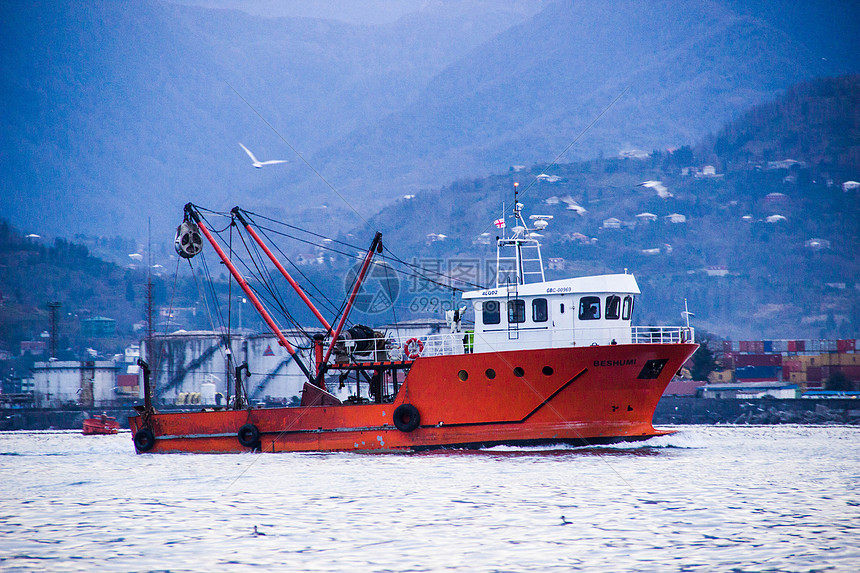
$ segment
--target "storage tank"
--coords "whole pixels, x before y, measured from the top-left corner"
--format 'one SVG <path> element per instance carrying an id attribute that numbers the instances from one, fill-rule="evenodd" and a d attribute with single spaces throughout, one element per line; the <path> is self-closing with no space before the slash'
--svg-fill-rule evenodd
<path id="1" fill-rule="evenodd" d="M 215 405 L 215 399 L 216 387 L 214 383 L 201 383 L 200 390 L 201 397 L 201 403 L 205 405 Z"/>

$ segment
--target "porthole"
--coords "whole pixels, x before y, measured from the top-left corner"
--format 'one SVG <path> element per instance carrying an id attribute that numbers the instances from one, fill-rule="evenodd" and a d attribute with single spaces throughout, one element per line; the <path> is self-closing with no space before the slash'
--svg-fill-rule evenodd
<path id="1" fill-rule="evenodd" d="M 460 370 L 458 373 L 458 378 L 462 381 L 466 381 L 468 378 L 468 373 L 464 370 Z"/>
<path id="2" fill-rule="evenodd" d="M 493 379 L 497 376 L 496 375 L 495 371 L 491 368 L 486 370 L 485 374 L 488 379 Z"/>
<path id="3" fill-rule="evenodd" d="M 515 367 L 513 370 L 513 374 L 518 377 L 522 377 L 524 376 L 524 372 L 523 368 L 519 367 Z"/>
<path id="4" fill-rule="evenodd" d="M 553 368 L 549 366 L 544 366 L 542 369 L 542 373 L 547 376 L 551 376 L 554 372 Z"/>

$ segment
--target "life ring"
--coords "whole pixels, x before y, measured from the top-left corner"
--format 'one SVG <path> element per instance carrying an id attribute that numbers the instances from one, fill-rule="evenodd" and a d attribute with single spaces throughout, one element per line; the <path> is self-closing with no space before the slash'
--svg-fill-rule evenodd
<path id="1" fill-rule="evenodd" d="M 397 429 L 403 432 L 410 432 L 416 429 L 420 424 L 420 415 L 416 407 L 408 403 L 404 403 L 397 407 L 393 414 L 394 424 Z"/>
<path id="2" fill-rule="evenodd" d="M 418 338 L 414 337 L 409 339 L 408 339 L 404 345 L 404 353 L 407 358 L 414 360 L 418 358 L 423 352 L 424 348 L 424 343 Z"/>
<path id="3" fill-rule="evenodd" d="M 254 424 L 245 424 L 237 431 L 237 438 L 240 444 L 245 447 L 254 447 L 258 444 L 260 437 L 259 429 Z"/>
<path id="4" fill-rule="evenodd" d="M 155 436 L 151 429 L 145 427 L 140 429 L 135 433 L 133 441 L 138 452 L 146 452 L 152 449 L 155 443 Z"/>

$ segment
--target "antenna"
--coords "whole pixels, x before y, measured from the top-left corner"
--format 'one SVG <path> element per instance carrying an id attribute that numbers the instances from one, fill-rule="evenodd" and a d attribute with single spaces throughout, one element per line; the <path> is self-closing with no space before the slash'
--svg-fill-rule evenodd
<path id="1" fill-rule="evenodd" d="M 57 311 L 61 307 L 61 303 L 56 301 L 47 303 L 51 316 L 51 326 L 50 349 L 50 358 L 56 358 L 56 351 L 58 331 Z"/>
<path id="2" fill-rule="evenodd" d="M 154 357 L 154 352 L 152 347 L 154 331 L 153 318 L 153 304 L 152 265 L 151 226 L 151 215 L 148 220 L 147 271 L 146 298 L 147 339 L 147 353 L 152 352 Z M 145 357 L 155 365 L 150 356 Z"/>
<path id="3" fill-rule="evenodd" d="M 690 322 L 689 320 L 690 316 L 695 316 L 694 313 L 689 312 L 688 309 L 687 298 L 684 298 L 684 305 L 685 309 L 682 313 L 686 320 L 686 326 L 689 330 L 690 326 Z"/>
<path id="4" fill-rule="evenodd" d="M 515 212 L 517 211 L 518 199 L 518 190 L 519 184 L 518 182 L 514 182 L 514 196 L 515 194 L 514 208 Z"/>

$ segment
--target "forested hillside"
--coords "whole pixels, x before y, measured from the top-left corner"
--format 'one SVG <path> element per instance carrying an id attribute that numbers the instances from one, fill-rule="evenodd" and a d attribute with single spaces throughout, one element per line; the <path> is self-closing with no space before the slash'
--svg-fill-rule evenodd
<path id="1" fill-rule="evenodd" d="M 457 301 L 449 289 L 414 279 L 395 257 L 427 270 L 427 275 L 447 283 L 435 272 L 483 285 L 490 284 L 497 228 L 492 224 L 513 201 L 513 183 L 518 182 L 525 213 L 554 216 L 542 237 L 549 278 L 628 270 L 635 274 L 642 290 L 635 314 L 637 324 L 678 324 L 686 297 L 697 327 L 730 338 L 844 338 L 858 336 L 860 318 L 860 193 L 849 184 L 860 179 L 859 76 L 816 80 L 790 88 L 782 97 L 754 108 L 696 146 L 654 151 L 642 158 L 600 158 L 584 162 L 509 168 L 504 174 L 462 181 L 404 198 L 346 234 L 334 228 L 302 225 L 319 234 L 338 237 L 355 247 L 334 246 L 342 254 L 332 254 L 319 236 L 302 235 L 308 242 L 287 241 L 282 247 L 296 265 L 296 275 L 330 317 L 342 298 L 353 255 L 368 246 L 375 230 L 384 232 L 385 259 L 402 270 L 393 309 L 355 315 L 354 320 L 369 324 L 441 315 L 440 309 Z M 61 348 L 79 354 L 89 347 L 108 354 L 143 336 L 132 327 L 144 318 L 146 266 L 134 269 L 97 259 L 79 241 L 31 239 L 5 222 L 0 227 L 0 350 L 18 353 L 20 340 L 31 339 L 50 327 L 46 303 L 61 302 Z M 194 279 L 174 255 L 156 249 L 153 255 L 156 306 L 175 311 L 168 321 L 163 312 L 156 316 L 156 331 L 218 327 L 218 317 L 205 310 L 203 276 Z M 235 285 L 232 292 L 206 246 L 205 252 L 222 306 L 233 303 L 232 326 L 260 327 L 249 305 L 242 320 Z M 107 340 L 82 337 L 81 320 L 102 315 L 117 321 L 117 335 Z M 123 238 L 95 240 L 79 237 L 95 248 L 117 251 L 130 248 Z M 310 323 L 312 318 L 296 300 L 286 305 L 296 318 Z M 466 282 L 450 281 L 461 290 L 475 288 Z M 279 282 L 282 294 L 290 289 Z"/>
<path id="2" fill-rule="evenodd" d="M 440 190 L 420 193 L 377 215 L 370 223 L 386 232 L 386 239 L 403 253 L 419 252 L 426 258 L 463 259 L 494 257 L 493 248 L 486 243 L 498 233 L 491 222 L 500 216 L 502 203 L 512 204 L 514 182 L 518 182 L 527 214 L 546 214 L 555 217 L 544 233 L 544 258 L 564 258 L 563 271 L 553 271 L 554 276 L 629 270 L 637 275 L 643 292 L 638 309 L 640 323 L 677 323 L 686 297 L 700 327 L 732 337 L 848 336 L 856 334 L 860 321 L 860 200 L 857 190 L 843 191 L 843 182 L 860 179 L 860 76 L 820 80 L 796 86 L 776 100 L 756 107 L 698 146 L 654 151 L 645 159 L 602 159 L 572 164 L 542 165 L 481 179 L 459 181 Z"/>

